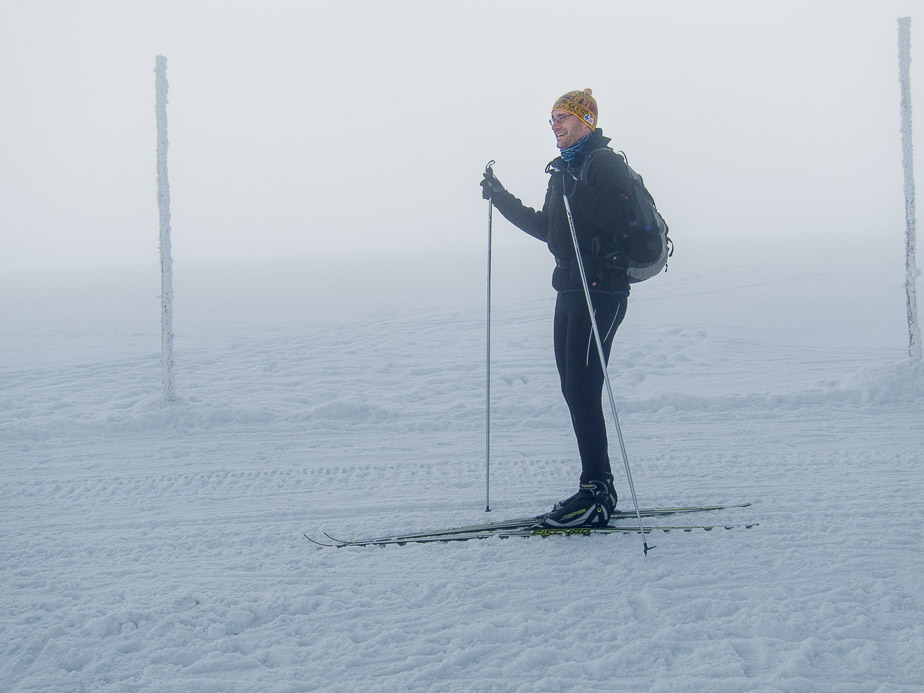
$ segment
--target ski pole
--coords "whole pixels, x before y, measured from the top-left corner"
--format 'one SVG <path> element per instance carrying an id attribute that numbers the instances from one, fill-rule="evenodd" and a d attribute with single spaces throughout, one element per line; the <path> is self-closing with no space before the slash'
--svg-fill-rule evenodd
<path id="1" fill-rule="evenodd" d="M 490 512 L 490 458 L 491 424 L 490 418 L 491 410 L 491 326 L 492 266 L 492 231 L 493 199 L 489 197 L 488 204 L 487 284 L 486 321 L 486 410 L 485 419 L 486 425 L 485 441 L 486 499 L 486 512 Z M 489 172 L 496 161 L 492 160 L 486 165 L 485 172 Z"/>
<path id="2" fill-rule="evenodd" d="M 594 312 L 593 306 L 573 219 L 568 196 L 563 193 L 563 199 L 574 247 L 577 261 L 596 345 L 614 421 L 629 486 L 635 509 L 641 533 L 645 556 L 655 546 L 648 547 L 648 545 L 632 477 L 629 463 L 610 381 L 607 369 L 603 346 Z"/>

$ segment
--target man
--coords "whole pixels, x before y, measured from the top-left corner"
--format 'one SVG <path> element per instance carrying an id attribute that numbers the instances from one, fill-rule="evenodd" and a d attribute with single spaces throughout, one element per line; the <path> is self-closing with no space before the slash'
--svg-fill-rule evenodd
<path id="1" fill-rule="evenodd" d="M 553 328 L 555 357 L 564 397 L 569 408 L 582 464 L 578 493 L 556 504 L 542 521 L 551 528 L 606 524 L 618 500 L 609 459 L 602 396 L 604 377 L 592 331 L 592 327 L 562 195 L 567 194 L 606 360 L 615 334 L 626 313 L 629 285 L 623 260 L 626 215 L 618 194 L 628 185 L 628 173 L 624 161 L 607 147 L 609 140 L 597 126 L 598 107 L 590 89 L 567 92 L 553 104 L 550 123 L 560 154 L 547 168 L 551 173 L 544 204 L 540 212 L 528 207 L 504 188 L 489 168 L 484 175 L 483 194 L 512 223 L 535 238 L 546 242 L 557 263 L 551 281 L 557 292 Z M 587 155 L 598 149 L 605 149 L 591 157 Z"/>

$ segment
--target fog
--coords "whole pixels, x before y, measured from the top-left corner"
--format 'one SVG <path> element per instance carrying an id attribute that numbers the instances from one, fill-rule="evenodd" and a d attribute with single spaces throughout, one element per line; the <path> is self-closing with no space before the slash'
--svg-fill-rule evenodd
<path id="1" fill-rule="evenodd" d="M 541 204 L 545 187 L 544 165 L 557 154 L 547 121 L 552 102 L 567 90 L 591 87 L 599 103 L 602 130 L 645 177 L 680 247 L 706 241 L 734 252 L 747 238 L 770 240 L 798 254 L 801 243 L 893 244 L 900 262 L 904 234 L 896 18 L 912 15 L 913 1 L 750 2 L 474 1 L 312 2 L 183 0 L 178 2 L 4 0 L 0 8 L 0 76 L 6 104 L 0 113 L 2 241 L 0 269 L 48 269 L 157 263 L 156 153 L 154 67 L 157 54 L 168 57 L 170 166 L 174 256 L 178 264 L 410 250 L 435 256 L 483 246 L 487 211 L 477 183 L 488 159 L 507 187 L 530 205 Z M 924 109 L 924 19 L 912 25 L 912 103 Z M 494 217 L 499 253 L 545 253 L 540 245 Z"/>

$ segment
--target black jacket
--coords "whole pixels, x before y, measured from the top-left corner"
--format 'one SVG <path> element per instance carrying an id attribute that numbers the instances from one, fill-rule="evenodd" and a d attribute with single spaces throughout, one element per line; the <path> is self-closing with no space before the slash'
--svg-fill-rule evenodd
<path id="1" fill-rule="evenodd" d="M 585 180 L 580 180 L 581 168 L 588 153 L 594 149 L 607 148 L 609 140 L 598 127 L 591 135 L 580 156 L 567 164 L 559 157 L 550 163 L 553 168 L 571 171 L 578 179 L 569 200 L 582 257 L 591 290 L 628 294 L 629 283 L 620 260 L 623 253 L 622 241 L 626 228 L 626 216 L 619 199 L 619 191 L 627 186 L 628 174 L 624 160 L 616 155 L 597 155 L 590 164 Z M 556 257 L 556 268 L 553 273 L 552 284 L 557 291 L 582 290 L 580 275 L 575 260 L 574 246 L 561 193 L 554 192 L 550 184 L 541 212 L 528 207 L 507 191 L 493 194 L 493 204 L 510 222 L 530 235 L 547 243 L 550 251 Z"/>

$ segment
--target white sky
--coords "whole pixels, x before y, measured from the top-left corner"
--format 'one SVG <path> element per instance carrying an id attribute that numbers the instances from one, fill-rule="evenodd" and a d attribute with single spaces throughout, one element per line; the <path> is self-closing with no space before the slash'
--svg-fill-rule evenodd
<path id="1" fill-rule="evenodd" d="M 547 123 L 551 103 L 567 90 L 591 87 L 599 102 L 601 128 L 644 176 L 680 245 L 693 239 L 775 235 L 798 251 L 799 237 L 890 235 L 900 254 L 904 234 L 896 18 L 912 15 L 913 104 L 924 109 L 924 12 L 915 21 L 912 0 L 723 2 L 432 0 L 260 1 L 3 0 L 0 4 L 0 81 L 5 97 L 0 119 L 0 203 L 3 239 L 0 269 L 133 264 L 157 261 L 154 77 L 155 55 L 168 57 L 170 153 L 174 256 L 178 261 L 312 255 L 403 247 L 435 250 L 484 242 L 487 210 L 477 183 L 487 160 L 495 159 L 497 176 L 529 205 L 541 204 L 545 187 L 544 165 L 557 154 Z M 535 243 L 510 230 L 496 230 L 499 244 Z"/>

